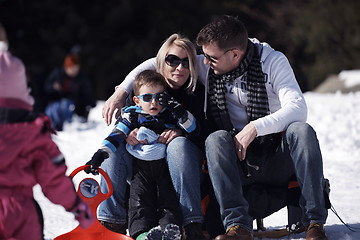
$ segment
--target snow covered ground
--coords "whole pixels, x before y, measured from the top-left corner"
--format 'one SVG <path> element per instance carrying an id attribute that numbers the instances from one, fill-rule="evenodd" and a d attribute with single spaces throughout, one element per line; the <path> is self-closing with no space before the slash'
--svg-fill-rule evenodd
<path id="1" fill-rule="evenodd" d="M 309 110 L 308 115 L 308 123 L 314 127 L 318 136 L 324 160 L 324 176 L 330 180 L 331 187 L 330 200 L 342 219 L 358 232 L 352 232 L 347 229 L 334 214 L 330 211 L 325 227 L 329 240 L 360 240 L 360 181 L 356 178 L 360 172 L 360 92 L 345 94 L 340 93 L 330 94 L 318 94 L 309 92 L 305 94 Z M 64 131 L 59 133 L 54 139 L 65 156 L 67 162 L 69 175 L 76 168 L 86 163 L 101 144 L 102 139 L 111 131 L 112 126 L 107 127 L 101 116 L 101 109 L 104 103 L 99 101 L 97 107 L 90 112 L 89 121 L 85 125 L 76 120 L 71 124 L 66 125 Z M 78 225 L 71 214 L 65 212 L 63 208 L 48 201 L 43 195 L 39 186 L 34 186 L 35 197 L 42 208 L 45 220 L 45 239 L 49 240 L 59 235 L 70 231 Z M 287 222 L 287 210 L 281 210 L 264 220 L 265 226 L 271 228 L 285 226 Z M 301 233 L 284 239 L 305 239 L 305 234 Z M 79 182 L 82 178 L 90 176 L 78 174 L 74 179 L 75 184 Z"/>

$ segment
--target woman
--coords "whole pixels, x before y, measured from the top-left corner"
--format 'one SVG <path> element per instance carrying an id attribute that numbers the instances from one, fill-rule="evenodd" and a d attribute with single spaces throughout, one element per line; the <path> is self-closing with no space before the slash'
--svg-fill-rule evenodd
<path id="1" fill-rule="evenodd" d="M 212 121 L 205 121 L 205 116 L 203 111 L 204 89 L 202 85 L 197 83 L 198 71 L 195 46 L 188 39 L 183 37 L 178 34 L 173 34 L 162 45 L 157 55 L 156 60 L 152 59 L 146 61 L 133 70 L 125 79 L 123 83 L 116 87 L 116 91 L 106 102 L 103 108 L 103 116 L 108 125 L 111 123 L 111 119 L 115 109 L 121 109 L 124 105 L 126 96 L 132 92 L 132 82 L 137 74 L 145 69 L 155 69 L 165 77 L 168 85 L 168 92 L 178 101 L 182 103 L 185 108 L 191 112 L 200 123 L 202 131 L 199 136 L 190 140 L 182 136 L 180 132 L 168 129 L 161 134 L 158 141 L 162 143 L 168 144 L 167 151 L 167 160 L 173 184 L 178 195 L 183 216 L 185 234 L 187 240 L 200 240 L 205 238 L 202 234 L 202 228 L 203 217 L 201 205 L 200 183 L 201 181 L 201 167 L 204 150 L 203 152 L 204 141 L 208 134 L 212 132 L 213 126 Z M 116 194 L 110 199 L 99 206 L 99 220 L 106 222 L 104 226 L 109 226 L 109 223 L 115 223 L 124 230 L 125 218 L 125 187 L 125 177 L 131 175 L 131 157 L 125 150 L 123 145 L 118 150 L 119 154 L 111 159 L 108 159 L 107 164 L 103 166 L 110 176 L 112 180 Z M 136 130 L 128 135 L 126 142 L 132 145 L 140 143 L 136 138 Z M 116 117 L 121 112 L 117 111 Z"/>

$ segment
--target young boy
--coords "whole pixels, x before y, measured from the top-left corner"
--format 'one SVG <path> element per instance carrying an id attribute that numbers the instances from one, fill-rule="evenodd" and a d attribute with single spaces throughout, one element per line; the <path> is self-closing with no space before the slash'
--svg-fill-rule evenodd
<path id="1" fill-rule="evenodd" d="M 182 224 L 182 215 L 179 206 L 177 196 L 173 187 L 165 157 L 166 146 L 156 142 L 158 135 L 168 128 L 174 128 L 178 126 L 188 134 L 193 135 L 197 134 L 199 129 L 196 121 L 191 113 L 187 111 L 165 91 L 167 86 L 165 79 L 161 74 L 151 70 L 145 70 L 138 75 L 135 79 L 133 88 L 135 96 L 132 98 L 137 106 L 126 107 L 122 109 L 121 115 L 114 126 L 116 126 L 112 132 L 103 142 L 101 147 L 87 164 L 91 165 L 91 169 L 87 172 L 92 172 L 96 174 L 97 168 L 107 158 L 112 154 L 127 137 L 132 130 L 139 128 L 138 133 L 138 139 L 141 143 L 135 146 L 127 145 L 127 150 L 135 157 L 133 163 L 133 176 L 130 188 L 129 213 L 129 228 L 130 236 L 137 240 L 144 239 L 175 239 L 180 239 L 181 237 L 179 226 Z M 147 232 L 152 228 L 151 232 Z"/>
<path id="2" fill-rule="evenodd" d="M 38 240 L 43 239 L 43 222 L 41 210 L 33 197 L 33 186 L 38 183 L 47 198 L 56 204 L 60 204 L 68 211 L 74 213 L 81 227 L 88 227 L 93 223 L 94 218 L 87 204 L 82 202 L 76 193 L 71 179 L 65 175 L 66 167 L 64 159 L 56 144 L 52 141 L 50 125 L 48 118 L 32 111 L 34 101 L 27 88 L 25 72 L 25 68 L 21 60 L 11 55 L 7 48 L 7 41 L 4 29 L 0 23 L 0 160 L 1 164 L 0 169 L 0 240 L 12 239 L 23 240 L 29 239 Z"/>

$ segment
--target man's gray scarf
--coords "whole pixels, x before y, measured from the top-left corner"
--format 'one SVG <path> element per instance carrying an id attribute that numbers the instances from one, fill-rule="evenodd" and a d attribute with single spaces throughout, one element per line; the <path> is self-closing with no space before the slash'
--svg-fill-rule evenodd
<path id="1" fill-rule="evenodd" d="M 238 68 L 228 73 L 221 75 L 216 75 L 211 68 L 209 72 L 209 89 L 210 109 L 219 127 L 222 129 L 230 131 L 233 127 L 231 123 L 226 104 L 225 93 L 225 83 L 234 80 L 242 75 L 246 74 L 247 88 L 247 113 L 249 122 L 269 114 L 268 98 L 265 86 L 265 79 L 260 60 L 255 44 L 249 41 L 247 51 Z"/>
<path id="2" fill-rule="evenodd" d="M 263 73 L 259 55 L 256 48 L 255 44 L 249 41 L 247 51 L 238 68 L 228 73 L 221 75 L 216 75 L 211 68 L 209 72 L 209 90 L 210 110 L 219 128 L 230 132 L 234 136 L 239 132 L 233 128 L 226 104 L 225 91 L 225 83 L 228 81 L 233 81 L 237 78 L 245 74 L 247 76 L 246 80 L 247 86 L 247 110 L 248 122 L 252 121 L 270 114 L 267 94 L 265 85 L 266 81 L 264 73 Z M 256 137 L 250 146 L 251 151 L 247 151 L 247 162 L 249 166 L 253 165 L 257 165 L 261 166 L 265 164 L 269 158 L 273 155 L 279 145 L 282 135 L 280 132 L 259 137 Z"/>

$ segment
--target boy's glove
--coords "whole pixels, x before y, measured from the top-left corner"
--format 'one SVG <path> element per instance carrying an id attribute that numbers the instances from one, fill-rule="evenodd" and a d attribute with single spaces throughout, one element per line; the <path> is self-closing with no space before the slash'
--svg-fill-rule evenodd
<path id="1" fill-rule="evenodd" d="M 80 198 L 77 198 L 75 205 L 72 209 L 69 210 L 69 212 L 73 213 L 75 217 L 75 219 L 79 222 L 79 226 L 84 229 L 88 228 L 89 227 L 94 223 L 95 219 L 93 214 L 87 203 L 81 201 Z"/>
<path id="2" fill-rule="evenodd" d="M 182 119 L 184 117 L 187 112 L 181 105 L 181 104 L 174 99 L 171 95 L 166 92 L 159 94 L 158 99 L 160 105 L 166 108 L 172 113 L 174 117 L 178 119 Z"/>
<path id="3" fill-rule="evenodd" d="M 109 155 L 106 151 L 99 149 L 93 156 L 91 160 L 86 163 L 86 165 L 91 165 L 90 169 L 86 169 L 85 172 L 89 174 L 90 173 L 92 173 L 94 175 L 99 175 L 98 168 L 102 163 L 103 161 L 109 157 Z"/>

